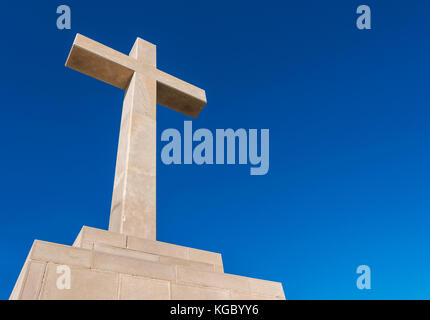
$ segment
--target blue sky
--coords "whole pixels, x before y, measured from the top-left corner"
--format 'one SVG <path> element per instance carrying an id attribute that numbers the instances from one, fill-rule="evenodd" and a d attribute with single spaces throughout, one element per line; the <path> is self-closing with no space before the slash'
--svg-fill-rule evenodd
<path id="1" fill-rule="evenodd" d="M 160 160 L 160 133 L 167 128 L 182 128 L 187 117 L 160 106 L 158 110 L 158 161 L 157 200 L 159 240 L 223 253 L 225 272 L 282 282 L 288 299 L 430 299 L 430 241 L 429 100 L 429 3 L 425 1 L 356 1 L 342 0 L 314 1 L 124 1 L 120 3 L 101 1 L 37 1 L 8 2 L 2 5 L 0 24 L 2 36 L 0 91 L 1 103 L 0 132 L 2 177 L 0 186 L 2 231 L 0 235 L 0 298 L 8 299 L 34 238 L 70 245 L 83 225 L 107 229 L 109 215 L 123 94 L 121 90 L 66 68 L 64 62 L 77 32 L 127 54 L 138 36 L 157 45 L 158 68 L 207 90 L 208 105 L 193 123 L 193 128 L 247 128 L 270 128 L 270 172 L 264 176 L 249 176 L 249 166 L 195 165 L 165 166 Z M 372 8 L 372 30 L 360 31 L 355 27 L 356 9 L 362 3 Z M 56 29 L 56 7 L 61 4 L 70 5 L 72 12 L 72 31 Z M 363 263 L 372 269 L 372 289 L 364 292 L 356 288 L 356 268 Z"/>

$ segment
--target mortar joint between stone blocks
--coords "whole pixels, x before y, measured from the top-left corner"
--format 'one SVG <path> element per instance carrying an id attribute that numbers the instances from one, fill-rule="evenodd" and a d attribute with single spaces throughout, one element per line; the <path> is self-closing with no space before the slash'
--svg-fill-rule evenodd
<path id="1" fill-rule="evenodd" d="M 42 289 L 44 288 L 46 280 L 47 274 L 48 263 L 45 263 L 44 268 L 42 279 L 40 286 L 39 291 L 37 295 L 38 296 L 38 300 L 40 300 L 42 293 Z"/>

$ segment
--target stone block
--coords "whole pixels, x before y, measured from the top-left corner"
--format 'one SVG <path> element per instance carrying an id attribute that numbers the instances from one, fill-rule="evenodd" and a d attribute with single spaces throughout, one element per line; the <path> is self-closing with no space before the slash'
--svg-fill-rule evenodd
<path id="1" fill-rule="evenodd" d="M 249 283 L 251 292 L 254 294 L 260 295 L 277 297 L 285 299 L 284 292 L 284 291 L 281 283 L 277 282 L 270 281 L 257 279 L 253 278 L 248 278 Z"/>
<path id="2" fill-rule="evenodd" d="M 224 270 L 223 265 L 214 265 L 214 271 L 217 272 L 224 273 Z"/>
<path id="3" fill-rule="evenodd" d="M 88 245 L 95 242 L 105 244 L 116 247 L 121 247 L 126 248 L 126 235 L 114 232 L 110 232 L 105 230 L 88 227 L 84 226 L 81 230 L 73 246 L 82 247 L 85 243 L 88 247 Z"/>
<path id="4" fill-rule="evenodd" d="M 119 275 L 115 273 L 72 266 L 69 266 L 71 270 L 71 284 L 70 289 L 58 287 L 57 285 L 57 281 L 62 274 L 57 272 L 57 268 L 58 264 L 49 263 L 46 270 L 45 278 L 40 296 L 40 299 L 49 300 L 55 299 L 56 300 L 111 300 L 118 299 L 118 289 Z"/>
<path id="5" fill-rule="evenodd" d="M 220 266 L 222 266 L 222 259 L 221 254 L 187 247 L 176 245 L 171 244 L 159 241 L 154 241 L 146 239 L 128 236 L 127 241 L 127 248 L 131 249 L 150 253 L 158 255 L 188 260 L 200 263 L 210 264 Z M 217 268 L 216 272 L 222 269 L 221 268 Z"/>
<path id="6" fill-rule="evenodd" d="M 25 281 L 25 285 L 23 286 L 20 299 L 25 300 L 34 300 L 38 299 L 41 288 L 44 275 L 46 266 L 46 262 L 29 261 L 28 272 Z"/>
<path id="7" fill-rule="evenodd" d="M 241 292 L 231 291 L 230 296 L 232 301 L 233 300 L 283 300 L 283 299 L 278 297 L 272 296 L 268 296 L 253 294 L 245 293 Z"/>
<path id="8" fill-rule="evenodd" d="M 135 276 L 131 276 L 122 274 L 120 276 L 120 283 L 119 298 L 122 300 L 166 300 L 170 299 L 170 282 L 168 281 Z"/>
<path id="9" fill-rule="evenodd" d="M 175 266 L 171 266 L 159 263 L 133 258 L 115 255 L 94 251 L 93 258 L 93 268 L 98 269 L 105 270 L 132 275 L 135 275 L 164 280 L 175 280 Z"/>
<path id="10" fill-rule="evenodd" d="M 61 264 L 69 265 L 73 265 L 87 267 L 91 267 L 91 250 L 56 244 L 42 241 L 38 240 L 35 240 L 31 249 L 29 257 L 31 260 L 35 260 L 49 262 L 53 262 Z"/>
<path id="11" fill-rule="evenodd" d="M 42 284 L 44 273 L 45 273 L 46 263 L 44 262 L 27 260 L 24 265 L 16 284 L 11 295 L 9 299 L 12 300 L 37 300 L 39 296 L 40 291 Z"/>
<path id="12" fill-rule="evenodd" d="M 66 66 L 80 72 L 122 89 L 126 88 L 133 74 L 136 67 L 137 60 L 112 49 L 97 42 L 81 35 L 77 34 L 67 60 Z"/>
<path id="13" fill-rule="evenodd" d="M 172 283 L 171 286 L 171 299 L 174 300 L 226 300 L 230 299 L 230 294 L 229 290 L 217 288 L 203 287 L 187 285 L 180 284 L 176 284 Z"/>
<path id="14" fill-rule="evenodd" d="M 222 266 L 222 259 L 221 254 L 213 252 L 207 251 L 191 248 L 189 248 L 189 259 L 195 261 L 207 263 L 215 265 Z"/>
<path id="15" fill-rule="evenodd" d="M 104 244 L 95 243 L 93 247 L 95 251 L 123 257 L 126 257 L 138 259 L 156 262 L 160 261 L 159 260 L 159 256 L 147 253 L 134 250 L 127 249 L 109 246 Z"/>
<path id="16" fill-rule="evenodd" d="M 159 257 L 160 264 L 161 263 L 173 265 L 178 265 L 185 266 L 189 268 L 194 269 L 205 271 L 214 271 L 214 265 L 188 260 L 170 257 L 160 256 Z"/>
<path id="17" fill-rule="evenodd" d="M 209 272 L 194 270 L 186 267 L 178 266 L 177 269 L 177 282 L 181 284 L 189 284 L 199 286 L 216 287 L 216 288 L 236 290 L 236 291 L 250 293 L 249 283 L 246 278 L 238 276 L 227 274 L 213 272 Z"/>
<path id="18" fill-rule="evenodd" d="M 154 254 L 178 258 L 183 259 L 188 259 L 189 255 L 188 252 L 188 248 L 181 246 L 165 243 L 164 242 L 148 240 L 131 236 L 128 236 L 127 243 L 127 248 Z"/>

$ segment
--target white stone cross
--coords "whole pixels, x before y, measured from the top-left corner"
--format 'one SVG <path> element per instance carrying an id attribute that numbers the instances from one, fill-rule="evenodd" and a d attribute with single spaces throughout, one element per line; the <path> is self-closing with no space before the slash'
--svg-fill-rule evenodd
<path id="1" fill-rule="evenodd" d="M 113 193 L 109 226 L 109 230 L 152 240 L 156 240 L 156 107 L 157 103 L 165 106 L 194 118 L 200 113 L 206 103 L 205 91 L 161 71 L 156 68 L 156 46 L 138 37 L 131 51 L 128 56 L 81 35 L 77 34 L 67 60 L 66 66 L 117 87 L 125 90 L 119 140 Z"/>

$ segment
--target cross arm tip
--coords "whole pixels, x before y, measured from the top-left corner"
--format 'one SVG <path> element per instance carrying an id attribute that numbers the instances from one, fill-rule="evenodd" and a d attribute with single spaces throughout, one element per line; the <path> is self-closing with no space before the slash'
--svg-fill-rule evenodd
<path id="1" fill-rule="evenodd" d="M 107 83 L 122 89 L 126 89 L 134 72 L 135 64 L 135 60 L 132 58 L 91 39 L 77 33 L 74 40 L 65 65 L 70 68 Z"/>

